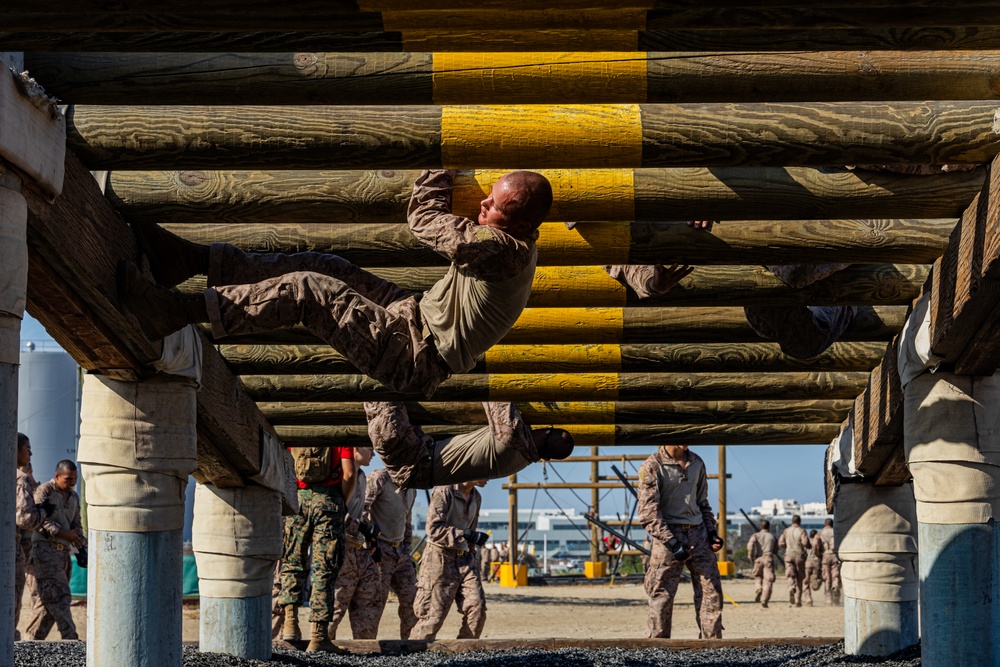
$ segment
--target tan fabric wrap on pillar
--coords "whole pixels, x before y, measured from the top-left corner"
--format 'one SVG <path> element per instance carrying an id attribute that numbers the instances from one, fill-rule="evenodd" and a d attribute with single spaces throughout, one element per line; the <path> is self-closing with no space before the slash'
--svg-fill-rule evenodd
<path id="1" fill-rule="evenodd" d="M 81 413 L 81 435 L 78 456 L 86 484 L 89 528 L 106 531 L 147 532 L 183 529 L 185 492 L 189 475 L 196 469 L 196 391 L 192 381 L 175 378 L 158 377 L 142 382 L 125 382 L 94 375 L 85 377 Z"/>
<path id="2" fill-rule="evenodd" d="M 281 497 L 278 491 L 255 486 L 221 489 L 211 485 L 197 484 L 195 495 L 192 543 L 198 569 L 200 594 L 204 597 L 221 598 L 243 598 L 270 595 L 275 562 L 281 558 L 283 546 L 281 510 Z"/>
<path id="3" fill-rule="evenodd" d="M 19 364 L 20 334 L 20 326 L 25 307 L 28 264 L 26 238 L 27 208 L 25 200 L 19 192 L 0 187 L 0 363 Z"/>
<path id="4" fill-rule="evenodd" d="M 868 483 L 852 483 L 840 485 L 835 505 L 835 531 L 836 553 L 842 562 L 841 573 L 845 595 L 855 599 L 892 602 L 916 600 L 918 596 L 916 513 L 913 492 L 909 484 L 896 487 L 877 487 Z"/>
<path id="5" fill-rule="evenodd" d="M 1000 518 L 1000 391 L 1000 376 L 959 376 L 949 372 L 924 373 L 914 379 L 904 388 L 904 442 L 907 464 L 913 476 L 918 521 L 931 524 L 961 524 L 984 523 L 995 517 Z"/>

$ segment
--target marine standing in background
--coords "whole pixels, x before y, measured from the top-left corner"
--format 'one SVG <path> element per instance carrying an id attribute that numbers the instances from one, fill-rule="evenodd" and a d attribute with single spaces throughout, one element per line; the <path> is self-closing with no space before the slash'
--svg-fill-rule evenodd
<path id="1" fill-rule="evenodd" d="M 362 630 L 367 637 L 376 633 L 385 608 L 390 590 L 397 596 L 400 630 L 400 639 L 407 639 L 416 622 L 413 606 L 416 593 L 416 570 L 411 556 L 412 534 L 412 509 L 416 494 L 414 490 L 399 490 L 386 468 L 382 468 L 373 472 L 368 478 L 363 513 L 363 520 L 378 527 L 379 533 L 375 538 L 381 553 L 381 584 L 373 613 L 366 617 L 366 623 L 371 623 Z"/>
<path id="2" fill-rule="evenodd" d="M 722 597 L 721 580 L 715 555 L 723 546 L 708 498 L 707 476 L 704 461 L 684 445 L 667 445 L 661 447 L 642 464 L 639 471 L 638 494 L 638 519 L 653 540 L 649 567 L 645 576 L 645 589 L 649 598 L 648 613 L 648 638 L 670 638 L 673 604 L 684 566 L 690 571 L 694 588 L 694 600 L 701 638 L 722 638 Z"/>
<path id="3" fill-rule="evenodd" d="M 447 486 L 439 486 L 434 488 L 429 506 L 426 526 L 427 544 L 422 558 L 416 599 L 414 608 L 419 620 L 410 635 L 410 639 L 421 640 L 435 639 L 454 601 L 463 618 L 458 639 L 479 638 L 485 625 L 486 615 L 485 597 L 479 572 L 476 566 L 475 551 L 486 543 L 487 534 L 477 531 L 481 497 L 475 486 L 486 486 L 486 479 Z"/>
<path id="4" fill-rule="evenodd" d="M 823 528 L 818 535 L 822 543 L 822 549 L 821 564 L 825 596 L 828 605 L 841 606 L 841 585 L 840 560 L 835 551 L 835 541 L 833 523 L 833 519 L 825 519 Z"/>
<path id="5" fill-rule="evenodd" d="M 17 463 L 15 492 L 16 496 L 16 510 L 15 521 L 16 525 L 15 556 L 15 593 L 14 616 L 15 640 L 20 639 L 20 634 L 16 627 L 18 623 L 29 566 L 28 561 L 31 551 L 31 533 L 43 525 L 44 521 L 55 508 L 51 503 L 36 504 L 34 500 L 34 492 L 37 487 L 33 480 L 22 468 L 30 465 L 31 452 L 30 441 L 26 435 L 17 433 Z"/>
<path id="6" fill-rule="evenodd" d="M 810 547 L 807 551 L 807 556 L 805 568 L 805 578 L 803 586 L 803 599 L 806 606 L 813 606 L 812 590 L 818 591 L 822 586 L 822 570 L 821 566 L 822 544 L 818 535 L 818 531 L 814 529 L 809 532 Z"/>
<path id="7" fill-rule="evenodd" d="M 747 544 L 748 556 L 753 564 L 752 572 L 755 582 L 755 602 L 760 602 L 763 609 L 767 607 L 772 594 L 773 584 L 776 578 L 775 573 L 774 561 L 777 554 L 777 540 L 770 531 L 771 526 L 769 520 L 762 520 L 758 531 L 751 536 Z"/>
<path id="8" fill-rule="evenodd" d="M 38 597 L 34 598 L 25 633 L 26 639 L 38 641 L 44 640 L 55 623 L 63 640 L 79 638 L 71 613 L 70 606 L 72 601 L 69 580 L 72 569 L 71 556 L 87 544 L 81 524 L 80 499 L 74 489 L 79 478 L 76 463 L 63 459 L 57 465 L 53 479 L 39 486 L 34 493 L 34 501 L 40 505 L 51 503 L 53 510 L 39 529 L 32 533 L 31 566 L 38 589 Z"/>
<path id="9" fill-rule="evenodd" d="M 806 553 L 811 547 L 807 533 L 801 526 L 801 519 L 799 515 L 792 515 L 792 525 L 784 530 L 778 542 L 778 547 L 785 550 L 784 559 L 789 591 L 790 604 L 795 607 L 801 607 L 805 570 Z"/>

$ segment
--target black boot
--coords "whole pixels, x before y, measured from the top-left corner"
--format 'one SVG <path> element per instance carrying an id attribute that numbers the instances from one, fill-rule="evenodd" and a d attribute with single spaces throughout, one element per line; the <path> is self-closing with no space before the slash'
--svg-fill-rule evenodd
<path id="1" fill-rule="evenodd" d="M 133 223 L 132 228 L 141 254 L 145 255 L 157 284 L 167 287 L 173 287 L 196 275 L 207 274 L 209 259 L 210 247 L 185 240 L 155 224 L 145 223 Z"/>
<path id="2" fill-rule="evenodd" d="M 207 311 L 202 294 L 184 295 L 174 292 L 152 282 L 145 277 L 131 261 L 123 261 L 119 264 L 118 287 L 121 301 L 135 317 L 146 336 L 153 341 L 159 340 L 191 323 L 208 321 Z"/>

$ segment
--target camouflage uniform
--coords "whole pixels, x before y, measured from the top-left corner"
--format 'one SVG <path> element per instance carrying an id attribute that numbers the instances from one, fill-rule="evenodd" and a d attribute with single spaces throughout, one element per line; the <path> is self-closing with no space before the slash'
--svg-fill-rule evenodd
<path id="1" fill-rule="evenodd" d="M 821 541 L 818 534 L 814 537 L 810 538 L 810 547 L 807 552 L 807 557 L 805 567 L 805 576 L 803 586 L 803 600 L 807 606 L 813 606 L 812 590 L 818 591 L 822 587 L 821 548 Z"/>
<path id="2" fill-rule="evenodd" d="M 412 508 L 415 497 L 414 490 L 399 490 L 386 469 L 382 468 L 373 472 L 367 479 L 363 519 L 380 527 L 381 533 L 377 539 L 382 555 L 380 566 L 381 572 L 381 583 L 373 614 L 365 619 L 370 624 L 358 629 L 368 638 L 376 635 L 390 589 L 397 597 L 401 639 L 407 639 L 417 620 L 413 609 L 417 583 L 415 567 L 411 555 L 412 531 Z"/>
<path id="3" fill-rule="evenodd" d="M 826 525 L 817 535 L 821 542 L 821 565 L 825 597 L 828 605 L 841 605 L 841 587 L 840 560 L 836 554 L 835 549 L 834 529 Z"/>
<path id="4" fill-rule="evenodd" d="M 37 487 L 29 475 L 17 468 L 16 475 L 16 522 L 15 559 L 15 590 L 14 623 L 15 628 L 18 624 L 28 569 L 27 562 L 30 552 L 30 532 L 42 526 L 46 517 L 45 511 L 35 505 L 33 494 Z M 15 629 L 15 639 L 20 639 L 20 633 Z M 26 535 L 27 539 L 23 539 L 22 535 Z"/>
<path id="5" fill-rule="evenodd" d="M 610 277 L 623 284 L 632 288 L 640 299 L 645 299 L 666 293 L 666 291 L 660 291 L 653 288 L 651 283 L 655 274 L 655 265 L 608 265 L 603 267 Z"/>
<path id="6" fill-rule="evenodd" d="M 527 303 L 537 255 L 535 245 L 536 233 L 527 241 L 450 213 L 453 171 L 425 171 L 414 185 L 408 215 L 412 234 L 454 263 L 444 278 L 423 295 L 406 291 L 365 271 L 338 256 L 315 253 L 284 254 L 246 254 L 231 245 L 214 244 L 211 249 L 205 300 L 215 337 L 272 330 L 300 324 L 335 348 L 362 372 L 397 392 L 419 392 L 428 398 L 450 373 L 470 370 L 478 357 L 507 333 Z"/>
<path id="7" fill-rule="evenodd" d="M 749 306 L 744 308 L 747 321 L 757 334 L 763 338 L 777 341 L 782 351 L 787 355 L 798 358 L 810 358 L 819 355 L 840 338 L 853 321 L 857 313 L 857 306 L 789 306 L 777 307 Z M 829 264 L 825 265 L 766 265 L 774 275 L 793 288 L 802 288 L 847 268 L 850 264 Z"/>
<path id="8" fill-rule="evenodd" d="M 751 536 L 747 544 L 747 552 L 753 563 L 753 569 L 752 573 L 755 580 L 755 588 L 758 599 L 765 607 L 771 598 L 773 585 L 775 578 L 774 561 L 776 554 L 777 541 L 769 531 L 761 530 Z"/>
<path id="9" fill-rule="evenodd" d="M 793 524 L 783 532 L 779 540 L 779 548 L 785 549 L 785 566 L 789 589 L 789 597 L 791 605 L 801 607 L 802 592 L 805 575 L 805 567 L 806 553 L 811 546 L 806 532 L 798 525 Z"/>
<path id="10" fill-rule="evenodd" d="M 28 640 L 44 640 L 54 624 L 58 627 L 62 639 L 78 639 L 76 628 L 70 611 L 71 599 L 69 580 L 72 569 L 71 560 L 72 547 L 67 541 L 56 536 L 60 529 L 74 531 L 83 539 L 80 510 L 80 498 L 74 490 L 65 495 L 56 485 L 55 480 L 40 485 L 36 490 L 34 497 L 36 503 L 51 501 L 56 507 L 55 511 L 45 519 L 40 529 L 32 534 L 31 566 L 38 591 L 38 597 L 33 599 L 25 635 Z"/>
<path id="11" fill-rule="evenodd" d="M 284 614 L 283 607 L 280 603 L 282 561 L 278 560 L 275 564 L 274 574 L 272 584 L 272 640 L 279 638 L 283 626 L 284 618 Z M 286 516 L 285 529 L 287 531 L 287 518 Z"/>
<path id="12" fill-rule="evenodd" d="M 347 506 L 347 513 L 344 562 L 336 582 L 334 597 L 334 610 L 328 631 L 331 639 L 336 638 L 336 630 L 344 616 L 349 612 L 353 639 L 375 639 L 380 613 L 377 608 L 381 593 L 381 573 L 359 530 L 359 522 L 362 516 L 366 491 L 366 480 L 364 471 L 358 468 L 355 487 Z"/>
<path id="13" fill-rule="evenodd" d="M 638 519 L 653 541 L 649 565 L 645 577 L 645 589 L 649 598 L 648 615 L 648 638 L 670 638 L 673 604 L 682 571 L 686 565 L 691 574 L 694 591 L 694 600 L 701 638 L 722 638 L 722 588 L 716 557 L 708 540 L 708 532 L 716 530 L 716 522 L 707 498 L 708 487 L 704 461 L 694 452 L 688 451 L 688 463 L 685 470 L 662 447 L 642 464 L 639 471 L 638 494 Z M 681 563 L 665 546 L 672 538 L 677 538 L 683 545 L 694 547 L 689 558 Z"/>
<path id="14" fill-rule="evenodd" d="M 433 640 L 443 624 L 453 601 L 464 618 L 458 635 L 459 639 L 480 638 L 486 619 L 485 595 L 475 560 L 475 548 L 467 544 L 463 536 L 464 530 L 477 530 L 481 496 L 474 487 L 466 498 L 459 485 L 435 487 L 430 502 L 426 527 L 427 545 L 422 559 L 416 599 L 414 607 L 419 620 L 410 635 L 411 640 Z"/>
<path id="15" fill-rule="evenodd" d="M 369 437 L 399 488 L 429 488 L 481 479 L 492 479 L 509 476 L 540 460 L 528 426 L 515 406 L 507 402 L 483 402 L 489 425 L 475 431 L 435 441 L 409 422 L 407 410 L 402 402 L 365 402 Z"/>
<path id="16" fill-rule="evenodd" d="M 310 621 L 315 623 L 331 621 L 335 583 L 344 558 L 345 506 L 340 484 L 329 486 L 314 486 L 298 490 L 299 510 L 290 523 L 286 523 L 279 603 L 283 606 L 300 604 L 303 589 L 310 570 L 309 553 L 311 547 L 312 590 L 310 597 Z"/>

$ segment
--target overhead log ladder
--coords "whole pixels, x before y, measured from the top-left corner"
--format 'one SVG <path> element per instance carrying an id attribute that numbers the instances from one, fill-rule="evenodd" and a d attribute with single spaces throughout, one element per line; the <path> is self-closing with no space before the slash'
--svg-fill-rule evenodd
<path id="1" fill-rule="evenodd" d="M 524 53 L 339 53 L 327 52 L 233 53 L 230 46 L 225 53 L 72 53 L 42 52 L 25 54 L 25 66 L 54 96 L 80 104 L 121 104 L 144 105 L 211 104 L 346 105 L 553 104 L 820 101 L 983 100 L 1000 98 L 993 81 L 1000 77 L 1000 51 L 834 51 L 783 53 L 703 53 L 603 51 Z"/>
<path id="2" fill-rule="evenodd" d="M 77 105 L 67 109 L 67 142 L 93 170 L 138 169 L 322 169 L 451 167 L 456 168 L 589 168 L 757 166 L 818 166 L 865 163 L 899 163 L 934 164 L 989 161 L 999 150 L 993 135 L 997 102 L 935 101 L 879 103 L 833 102 L 819 103 L 677 104 L 398 106 L 299 107 L 293 115 L 284 107 L 264 106 L 123 106 Z"/>

